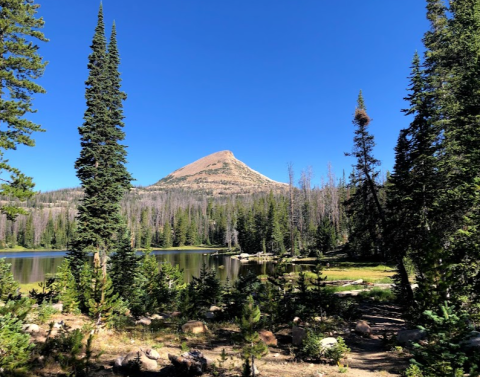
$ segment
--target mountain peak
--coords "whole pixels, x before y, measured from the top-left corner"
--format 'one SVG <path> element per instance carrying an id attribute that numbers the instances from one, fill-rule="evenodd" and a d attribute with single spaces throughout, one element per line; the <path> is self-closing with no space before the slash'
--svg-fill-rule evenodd
<path id="1" fill-rule="evenodd" d="M 224 150 L 206 156 L 173 172 L 153 185 L 148 189 L 170 189 L 179 188 L 191 191 L 201 191 L 212 195 L 225 194 L 244 194 L 263 191 L 274 191 L 286 189 L 286 184 L 277 182 L 255 171 L 239 160 L 235 158 L 232 152 L 228 150 Z"/>

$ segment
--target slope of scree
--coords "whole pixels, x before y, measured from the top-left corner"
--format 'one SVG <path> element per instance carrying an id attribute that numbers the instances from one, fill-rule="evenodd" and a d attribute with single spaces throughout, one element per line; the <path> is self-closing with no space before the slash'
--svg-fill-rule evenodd
<path id="1" fill-rule="evenodd" d="M 231 151 L 220 151 L 207 156 L 200 159 L 173 172 L 153 185 L 146 188 L 148 191 L 178 189 L 182 189 L 194 192 L 201 192 L 212 195 L 241 194 L 246 194 L 258 192 L 287 190 L 288 185 L 274 181 L 248 167 L 246 164 L 235 158 Z"/>

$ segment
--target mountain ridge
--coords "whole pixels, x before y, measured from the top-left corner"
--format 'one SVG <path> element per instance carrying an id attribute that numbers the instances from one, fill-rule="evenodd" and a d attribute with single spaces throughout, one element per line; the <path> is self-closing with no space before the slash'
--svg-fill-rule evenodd
<path id="1" fill-rule="evenodd" d="M 275 181 L 252 169 L 240 160 L 236 159 L 232 152 L 228 150 L 223 150 L 203 157 L 174 171 L 151 186 L 145 188 L 150 191 L 155 190 L 182 189 L 197 192 L 199 191 L 214 195 L 231 194 L 247 194 L 256 192 L 275 191 L 282 191 L 287 188 L 287 184 Z"/>

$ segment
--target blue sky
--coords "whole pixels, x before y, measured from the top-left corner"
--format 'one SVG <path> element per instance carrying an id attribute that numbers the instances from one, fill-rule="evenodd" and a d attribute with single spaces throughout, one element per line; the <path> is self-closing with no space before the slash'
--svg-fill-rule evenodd
<path id="1" fill-rule="evenodd" d="M 373 119 L 370 129 L 376 140 L 375 156 L 382 161 L 382 170 L 392 169 L 394 159 L 393 150 L 399 130 L 409 123 L 402 113 L 412 58 L 415 51 L 422 51 L 421 37 L 428 27 L 425 17 L 425 2 L 417 0 L 388 1 L 382 0 L 147 0 L 143 1 L 103 0 L 108 33 L 114 19 L 117 25 L 123 87 L 128 96 L 125 106 L 126 141 L 128 148 L 128 169 L 136 180 L 133 184 L 146 186 L 154 183 L 177 168 L 216 151 L 231 150 L 235 156 L 254 169 L 278 181 L 288 181 L 287 164 L 292 162 L 298 179 L 301 170 L 311 166 L 314 173 L 313 183 L 318 185 L 330 161 L 338 177 L 351 170 L 352 159 L 343 155 L 352 148 L 353 131 L 352 118 L 359 89 L 363 90 L 368 112 Z M 82 124 L 85 107 L 84 92 L 87 75 L 87 59 L 96 22 L 99 0 L 68 1 L 38 0 L 41 6 L 38 14 L 46 21 L 44 32 L 51 42 L 40 45 L 40 54 L 50 63 L 39 82 L 48 92 L 36 98 L 33 104 L 39 112 L 29 117 L 42 125 L 48 132 L 35 134 L 36 148 L 21 147 L 8 155 L 12 164 L 34 178 L 38 190 L 46 191 L 79 185 L 73 166 L 80 149 L 77 127 Z"/>

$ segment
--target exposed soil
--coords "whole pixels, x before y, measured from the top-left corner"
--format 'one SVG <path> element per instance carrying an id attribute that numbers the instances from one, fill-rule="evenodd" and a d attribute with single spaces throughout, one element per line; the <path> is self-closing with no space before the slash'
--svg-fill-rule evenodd
<path id="1" fill-rule="evenodd" d="M 312 377 L 343 376 L 368 377 L 381 376 L 385 377 L 399 375 L 406 367 L 406 356 L 387 350 L 383 341 L 385 330 L 390 336 L 404 325 L 397 307 L 391 305 L 370 303 L 365 303 L 360 306 L 363 317 L 371 326 L 373 335 L 369 338 L 363 338 L 352 331 L 345 338 L 348 345 L 352 350 L 343 362 L 349 369 L 344 373 L 339 373 L 339 367 L 325 364 L 296 361 L 288 328 L 278 333 L 279 347 L 269 347 L 269 354 L 256 362 L 262 377 Z M 212 326 L 210 335 L 186 335 L 176 331 L 175 327 L 153 334 L 146 328 L 142 331 L 124 331 L 120 332 L 106 331 L 97 336 L 94 344 L 95 350 L 104 352 L 96 363 L 92 376 L 126 376 L 113 368 L 113 362 L 118 356 L 136 351 L 140 348 L 156 348 L 160 355 L 158 372 L 144 372 L 135 375 L 142 376 L 174 377 L 175 371 L 168 359 L 168 354 L 180 355 L 180 345 L 183 341 L 191 349 L 199 349 L 219 366 L 221 352 L 224 348 L 229 358 L 217 370 L 217 374 L 208 374 L 204 376 L 219 376 L 232 377 L 241 375 L 240 349 L 232 344 L 232 336 L 237 330 L 233 328 Z M 56 315 L 53 319 L 57 321 L 62 320 L 70 326 L 79 328 L 89 320 L 85 317 Z M 38 371 L 38 376 L 62 376 L 59 366 L 52 364 Z M 36 336 L 37 341 L 43 342 L 47 325 L 42 325 L 43 333 Z"/>

